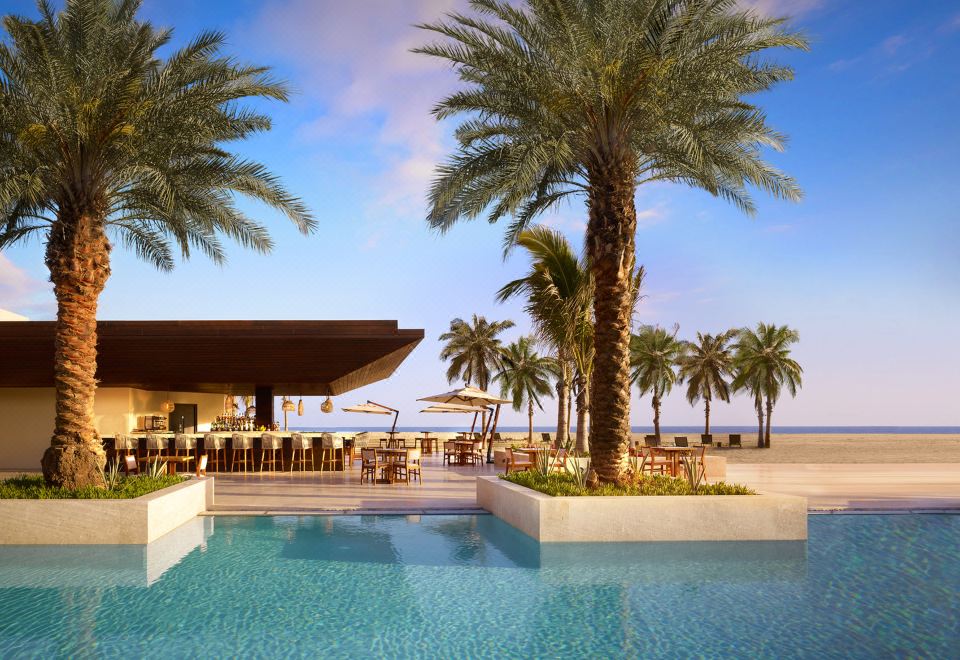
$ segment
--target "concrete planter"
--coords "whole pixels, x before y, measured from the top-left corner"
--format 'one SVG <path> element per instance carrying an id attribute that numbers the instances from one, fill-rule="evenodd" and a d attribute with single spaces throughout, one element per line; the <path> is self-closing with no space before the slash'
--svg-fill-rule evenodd
<path id="1" fill-rule="evenodd" d="M 716 456 L 707 454 L 704 458 L 706 477 L 709 481 L 714 482 L 724 480 L 727 473 L 726 458 L 721 456 Z M 506 462 L 506 453 L 502 450 L 495 450 L 494 455 L 494 462 L 496 467 L 504 470 Z M 577 460 L 581 466 L 585 465 L 589 460 L 589 458 L 568 459 L 571 460 Z"/>
<path id="2" fill-rule="evenodd" d="M 767 493 L 751 496 L 740 495 L 718 496 L 554 497 L 493 477 L 477 477 L 477 501 L 480 506 L 540 542 L 640 542 L 663 541 L 794 541 L 807 539 L 807 498 Z"/>
<path id="3" fill-rule="evenodd" d="M 0 500 L 0 545 L 17 545 L 147 544 L 182 525 L 206 510 L 213 502 L 213 478 L 190 478 L 186 482 L 133 499 L 119 500 L 44 500 L 8 499 Z"/>

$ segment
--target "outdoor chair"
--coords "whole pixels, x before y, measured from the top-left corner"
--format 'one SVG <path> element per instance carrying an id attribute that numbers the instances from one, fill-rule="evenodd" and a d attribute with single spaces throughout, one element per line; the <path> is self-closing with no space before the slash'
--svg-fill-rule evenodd
<path id="1" fill-rule="evenodd" d="M 334 438 L 330 433 L 324 433 L 321 437 L 321 447 L 320 470 L 322 473 L 325 467 L 335 470 L 337 463 L 337 452 L 340 451 L 340 459 L 342 462 L 344 453 L 343 438 Z"/>
<path id="2" fill-rule="evenodd" d="M 381 438 L 379 441 L 379 446 L 382 448 L 389 448 L 390 444 L 390 440 L 386 438 Z"/>
<path id="3" fill-rule="evenodd" d="M 551 433 L 541 433 L 541 438 L 543 443 L 552 444 L 552 440 L 550 434 Z"/>
<path id="4" fill-rule="evenodd" d="M 566 471 L 566 467 L 569 456 L 569 452 L 565 449 L 557 449 L 552 455 L 551 461 L 552 459 L 551 467 L 555 470 L 562 473 Z"/>
<path id="5" fill-rule="evenodd" d="M 207 472 L 208 460 L 208 456 L 209 455 L 205 454 L 200 457 L 200 460 L 197 465 L 196 472 L 196 476 L 206 476 Z"/>
<path id="6" fill-rule="evenodd" d="M 140 474 L 140 470 L 138 465 L 136 456 L 127 454 L 129 455 L 124 456 L 124 469 L 127 476 Z"/>
<path id="7" fill-rule="evenodd" d="M 505 455 L 505 474 L 508 474 L 512 471 L 527 471 L 533 469 L 533 463 L 527 454 L 517 454 L 510 446 L 504 449 Z"/>
<path id="8" fill-rule="evenodd" d="M 369 479 L 371 483 L 376 483 L 377 477 L 377 471 L 385 466 L 379 462 L 379 458 L 376 449 L 370 448 L 361 448 L 361 455 L 362 462 L 361 467 L 361 476 L 360 483 L 362 484 L 365 478 Z"/>
<path id="9" fill-rule="evenodd" d="M 312 439 L 306 437 L 301 433 L 293 433 L 291 436 L 291 444 L 292 448 L 291 461 L 289 468 L 292 473 L 295 464 L 299 465 L 301 471 L 306 471 L 307 461 L 309 459 L 311 472 L 315 469 Z"/>
<path id="10" fill-rule="evenodd" d="M 700 442 L 701 446 L 713 446 L 713 438 L 712 434 L 701 434 L 700 438 L 702 438 Z"/>
<path id="11" fill-rule="evenodd" d="M 277 471 L 277 464 L 281 465 L 279 468 L 282 472 L 283 466 L 283 442 L 280 436 L 269 433 L 264 433 L 261 438 L 261 449 L 260 472 L 262 473 L 265 467 L 269 465 L 270 471 Z"/>
<path id="12" fill-rule="evenodd" d="M 212 433 L 205 433 L 203 440 L 203 445 L 204 451 L 207 456 L 213 456 L 211 461 L 214 470 L 219 472 L 225 465 L 226 458 L 225 441 L 223 437 Z"/>
<path id="13" fill-rule="evenodd" d="M 394 462 L 393 467 L 396 479 L 404 479 L 409 485 L 411 476 L 415 476 L 418 482 L 422 484 L 421 475 L 421 450 L 414 448 L 406 450 L 405 454 L 400 457 Z"/>
<path id="14" fill-rule="evenodd" d="M 472 447 L 471 455 L 474 465 L 482 465 L 485 460 L 483 453 L 483 441 L 474 441 Z"/>
<path id="15" fill-rule="evenodd" d="M 679 447 L 688 447 L 688 438 L 685 436 L 674 436 L 674 446 Z"/>
<path id="16" fill-rule="evenodd" d="M 195 437 L 181 433 L 177 433 L 175 436 L 175 456 L 196 456 L 197 440 Z"/>
<path id="17" fill-rule="evenodd" d="M 443 457 L 442 464 L 449 464 L 457 461 L 458 455 L 456 442 L 451 440 L 452 441 L 444 441 L 443 446 Z"/>
<path id="18" fill-rule="evenodd" d="M 657 447 L 661 444 L 658 436 L 654 435 L 644 435 L 644 443 L 646 447 Z"/>
<path id="19" fill-rule="evenodd" d="M 251 437 L 238 433 L 233 433 L 231 437 L 232 456 L 231 457 L 231 471 L 237 471 L 238 463 L 243 465 L 243 472 L 247 472 L 248 465 L 253 463 L 253 442 Z"/>
<path id="20" fill-rule="evenodd" d="M 646 459 L 643 467 L 645 471 L 651 474 L 670 474 L 671 460 L 662 452 L 658 451 L 658 447 L 654 446 L 647 446 L 641 450 L 640 459 L 642 463 Z"/>
<path id="21" fill-rule="evenodd" d="M 503 443 L 504 441 L 501 436 L 500 432 L 494 432 L 493 435 L 492 441 L 496 443 Z"/>
<path id="22" fill-rule="evenodd" d="M 742 448 L 741 439 L 741 434 L 729 434 L 729 441 L 728 446 L 731 448 Z"/>

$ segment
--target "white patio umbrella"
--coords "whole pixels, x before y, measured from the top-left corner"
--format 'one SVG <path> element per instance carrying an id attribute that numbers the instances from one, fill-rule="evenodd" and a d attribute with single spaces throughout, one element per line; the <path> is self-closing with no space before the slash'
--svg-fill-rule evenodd
<path id="1" fill-rule="evenodd" d="M 343 411 L 348 412 L 372 414 L 383 414 L 388 415 L 393 414 L 394 418 L 392 428 L 389 433 L 392 435 L 396 433 L 396 427 L 399 411 L 384 405 L 367 400 L 367 402 L 353 406 L 342 408 Z"/>
<path id="2" fill-rule="evenodd" d="M 439 394 L 421 398 L 420 401 L 436 402 L 442 404 L 450 404 L 468 406 L 479 406 L 484 407 L 495 404 L 495 410 L 492 423 L 492 428 L 484 428 L 480 439 L 487 442 L 487 462 L 492 464 L 492 436 L 496 429 L 501 405 L 505 403 L 512 403 L 512 401 L 491 394 L 479 388 L 467 385 L 462 388 Z M 490 435 L 487 441 L 488 431 Z"/>

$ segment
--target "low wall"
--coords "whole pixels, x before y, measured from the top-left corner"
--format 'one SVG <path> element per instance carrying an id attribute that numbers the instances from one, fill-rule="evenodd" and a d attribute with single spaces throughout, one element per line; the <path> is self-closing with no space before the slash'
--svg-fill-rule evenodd
<path id="1" fill-rule="evenodd" d="M 775 494 L 710 496 L 554 497 L 492 477 L 477 477 L 477 501 L 480 506 L 540 542 L 637 542 L 660 541 L 792 541 L 807 539 L 807 498 Z"/>
<path id="2" fill-rule="evenodd" d="M 66 500 L 0 499 L 0 544 L 70 545 L 93 544 L 146 544 L 164 535 L 205 511 L 213 502 L 214 478 L 191 478 L 184 483 L 133 499 L 91 500 Z"/>

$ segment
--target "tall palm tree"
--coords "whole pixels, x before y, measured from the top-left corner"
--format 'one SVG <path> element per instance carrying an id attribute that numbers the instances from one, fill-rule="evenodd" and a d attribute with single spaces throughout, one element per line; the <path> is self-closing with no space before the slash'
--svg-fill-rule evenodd
<path id="1" fill-rule="evenodd" d="M 660 439 L 660 412 L 663 399 L 672 389 L 677 380 L 676 367 L 683 353 L 684 344 L 676 338 L 677 326 L 670 332 L 661 327 L 648 325 L 640 328 L 638 333 L 631 337 L 630 347 L 631 381 L 637 384 L 641 397 L 650 393 L 652 400 L 654 431 L 656 437 Z"/>
<path id="2" fill-rule="evenodd" d="M 273 247 L 265 227 L 242 214 L 235 204 L 236 195 L 246 195 L 278 209 L 306 233 L 315 226 L 306 208 L 261 165 L 228 152 L 226 144 L 270 129 L 270 117 L 243 105 L 244 98 L 287 100 L 287 88 L 264 67 L 244 65 L 219 53 L 225 35 L 207 31 L 163 60 L 157 52 L 170 42 L 171 34 L 136 18 L 140 0 L 67 0 L 64 10 L 56 14 L 45 0 L 38 0 L 39 21 L 8 15 L 2 20 L 8 38 L 0 43 L 0 250 L 37 235 L 46 242 L 45 258 L 57 303 L 54 373 L 56 409 L 52 443 L 42 459 L 43 472 L 49 483 L 70 487 L 102 483 L 97 471 L 105 459 L 94 427 L 93 406 L 96 383 L 97 303 L 110 273 L 110 252 L 117 241 L 163 271 L 172 269 L 176 252 L 185 259 L 196 249 L 220 264 L 226 257 L 221 235 L 263 253 Z"/>
<path id="3" fill-rule="evenodd" d="M 444 232 L 461 219 L 514 217 L 503 242 L 508 250 L 534 217 L 571 195 L 582 195 L 589 209 L 585 248 L 594 282 L 595 356 L 591 387 L 591 452 L 595 469 L 603 481 L 621 480 L 628 466 L 630 387 L 629 353 L 636 226 L 635 194 L 638 185 L 656 181 L 683 182 L 731 201 L 747 212 L 754 211 L 748 188 L 755 187 L 782 198 L 798 199 L 801 192 L 793 180 L 761 160 L 763 147 L 782 148 L 784 138 L 769 127 L 763 111 L 751 102 L 757 94 L 793 77 L 791 68 L 764 60 L 769 48 L 806 48 L 805 38 L 784 28 L 784 21 L 739 10 L 735 0 L 526 0 L 518 6 L 499 0 L 470 0 L 476 16 L 450 12 L 445 20 L 420 26 L 443 39 L 415 50 L 450 62 L 467 88 L 448 95 L 433 109 L 438 121 L 460 116 L 457 150 L 438 169 L 430 193 L 429 224 Z"/>
<path id="4" fill-rule="evenodd" d="M 518 235 L 517 243 L 527 250 L 531 258 L 530 269 L 523 277 L 509 282 L 497 292 L 497 300 L 503 302 L 516 295 L 526 295 L 525 311 L 531 316 L 539 339 L 552 347 L 556 355 L 558 406 L 557 445 L 565 444 L 569 421 L 567 417 L 568 400 L 575 377 L 579 382 L 577 433 L 577 446 L 581 451 L 585 449 L 586 407 L 583 402 L 588 400 L 588 383 L 593 360 L 592 291 L 592 280 L 585 262 L 577 256 L 566 239 L 558 232 L 542 226 L 534 226 Z"/>
<path id="5" fill-rule="evenodd" d="M 513 409 L 519 412 L 526 402 L 528 410 L 528 441 L 533 443 L 533 418 L 535 405 L 542 410 L 541 397 L 551 396 L 550 381 L 555 373 L 555 361 L 549 357 L 542 357 L 536 352 L 533 339 L 521 336 L 517 341 L 510 344 L 504 349 L 502 356 L 503 367 L 496 377 L 501 385 L 502 396 L 511 398 Z"/>
<path id="6" fill-rule="evenodd" d="M 766 425 L 763 435 L 763 446 L 769 449 L 772 414 L 775 405 L 784 387 L 793 397 L 802 385 L 802 367 L 790 356 L 791 346 L 799 341 L 799 333 L 785 325 L 758 323 L 756 330 L 745 328 L 739 332 L 735 350 L 734 362 L 737 372 L 733 385 L 736 390 L 747 389 L 752 393 L 759 412 L 764 412 Z M 759 407 L 762 399 L 765 409 Z"/>
<path id="7" fill-rule="evenodd" d="M 730 343 L 738 331 L 731 330 L 716 335 L 697 333 L 697 340 L 693 342 L 686 342 L 684 346 L 685 350 L 679 361 L 679 381 L 687 383 L 686 398 L 691 405 L 702 399 L 705 407 L 705 434 L 710 434 L 710 422 L 711 402 L 715 397 L 725 402 L 730 401 L 730 385 L 726 378 L 732 378 L 732 367 L 733 357 Z"/>
<path id="8" fill-rule="evenodd" d="M 487 389 L 494 375 L 502 369 L 502 361 L 503 347 L 498 335 L 515 325 L 509 320 L 489 322 L 484 317 L 473 314 L 471 323 L 458 318 L 451 321 L 449 331 L 439 336 L 440 341 L 445 342 L 440 354 L 441 359 L 451 361 L 446 373 L 449 384 L 461 379 L 468 385 L 473 384 L 482 389 Z"/>

